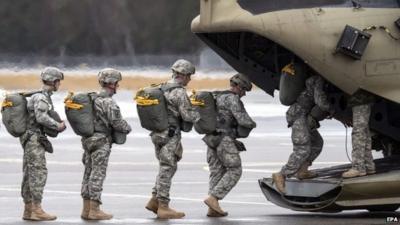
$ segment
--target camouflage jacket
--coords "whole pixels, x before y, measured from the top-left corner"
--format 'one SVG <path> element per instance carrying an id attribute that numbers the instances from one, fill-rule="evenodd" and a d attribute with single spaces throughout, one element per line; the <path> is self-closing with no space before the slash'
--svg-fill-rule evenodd
<path id="1" fill-rule="evenodd" d="M 192 106 L 188 96 L 186 90 L 183 86 L 179 86 L 165 91 L 164 95 L 167 101 L 168 119 L 169 124 L 178 128 L 180 127 L 183 121 L 192 123 L 196 123 L 200 118 L 200 114 Z M 171 80 L 166 83 L 168 84 L 176 84 L 174 80 Z"/>
<path id="2" fill-rule="evenodd" d="M 251 118 L 244 107 L 243 103 L 238 95 L 230 91 L 226 91 L 222 92 L 213 92 L 216 100 L 217 116 L 217 132 L 221 132 L 232 137 L 232 138 L 236 138 L 236 129 L 238 125 L 248 128 L 255 128 L 256 124 Z"/>
<path id="3" fill-rule="evenodd" d="M 290 127 L 294 121 L 299 118 L 303 116 L 307 116 L 311 111 L 314 106 L 318 106 L 321 110 L 327 112 L 332 115 L 333 111 L 333 107 L 329 102 L 326 94 L 323 89 L 325 83 L 321 76 L 312 76 L 306 80 L 306 84 L 305 89 L 300 94 L 295 103 L 290 106 L 286 114 L 286 118 Z"/>
<path id="4" fill-rule="evenodd" d="M 107 135 L 111 134 L 112 130 L 117 131 L 123 133 L 130 133 L 131 129 L 130 125 L 122 118 L 119 106 L 117 104 L 112 98 L 112 94 L 110 94 L 107 90 L 103 89 L 100 92 L 94 102 L 95 114 L 96 118 L 94 122 L 95 126 L 95 132 L 105 133 Z"/>
<path id="5" fill-rule="evenodd" d="M 54 107 L 51 98 L 52 92 L 47 90 L 44 86 L 41 93 L 37 93 L 31 96 L 27 103 L 28 115 L 29 113 L 28 130 L 35 132 L 43 134 L 42 130 L 43 126 L 53 130 L 57 130 L 61 124 L 53 119 L 53 118 L 49 116 L 49 111 L 54 110 Z"/>

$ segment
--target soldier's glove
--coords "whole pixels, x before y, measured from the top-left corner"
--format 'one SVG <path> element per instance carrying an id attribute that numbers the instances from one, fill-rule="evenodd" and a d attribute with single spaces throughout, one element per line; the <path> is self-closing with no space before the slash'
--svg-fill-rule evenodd
<path id="1" fill-rule="evenodd" d="M 63 121 L 62 121 L 59 126 L 57 130 L 59 132 L 63 132 L 66 128 L 65 122 Z"/>
<path id="2" fill-rule="evenodd" d="M 53 153 L 53 147 L 51 143 L 46 136 L 40 136 L 39 139 L 40 144 L 44 147 L 45 151 L 49 153 Z"/>
<path id="3" fill-rule="evenodd" d="M 307 118 L 307 122 L 309 126 L 309 127 L 311 130 L 316 129 L 318 129 L 320 126 L 319 122 L 311 116 L 308 116 Z"/>
<path id="4" fill-rule="evenodd" d="M 235 140 L 234 139 L 234 143 L 238 151 L 246 151 L 247 150 L 245 146 L 242 142 Z"/>

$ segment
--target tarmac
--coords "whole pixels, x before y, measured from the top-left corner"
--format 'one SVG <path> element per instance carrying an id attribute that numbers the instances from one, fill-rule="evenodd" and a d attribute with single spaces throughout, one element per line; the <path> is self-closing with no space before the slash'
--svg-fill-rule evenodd
<path id="1" fill-rule="evenodd" d="M 134 129 L 126 144 L 113 146 L 102 198 L 104 211 L 114 214 L 113 220 L 98 222 L 100 224 L 229 224 L 235 225 L 248 224 L 272 224 L 276 225 L 291 224 L 309 225 L 352 224 L 386 224 L 387 217 L 400 217 L 399 213 L 370 213 L 364 210 L 348 211 L 333 214 L 325 213 L 301 213 L 281 208 L 267 201 L 258 185 L 258 179 L 271 176 L 273 172 L 278 171 L 288 158 L 292 150 L 290 131 L 286 126 L 284 115 L 286 108 L 277 104 L 276 100 L 259 91 L 244 98 L 245 104 L 249 106 L 248 111 L 254 118 L 258 125 L 249 138 L 243 140 L 248 150 L 241 153 L 244 174 L 238 184 L 221 203 L 222 208 L 230 213 L 227 217 L 214 219 L 206 216 L 207 208 L 203 201 L 207 195 L 209 173 L 206 161 L 206 147 L 200 136 L 193 131 L 183 135 L 184 156 L 178 165 L 178 170 L 174 178 L 171 193 L 171 206 L 186 213 L 185 219 L 175 220 L 158 220 L 154 214 L 144 208 L 150 196 L 158 170 L 158 165 L 154 155 L 154 150 L 147 131 L 141 128 L 137 116 L 132 114 L 135 106 L 129 93 L 124 92 L 116 96 L 117 101 L 121 103 L 121 109 Z M 82 200 L 80 196 L 81 179 L 83 174 L 81 139 L 70 129 L 51 140 L 55 150 L 54 154 L 47 154 L 48 178 L 42 205 L 45 210 L 58 216 L 57 220 L 45 224 L 92 224 L 93 222 L 81 220 Z M 0 224 L 22 224 L 33 223 L 22 220 L 23 204 L 20 194 L 20 188 L 22 177 L 22 158 L 23 152 L 18 139 L 9 135 L 2 124 L 0 131 Z M 317 168 L 336 165 L 349 162 L 346 155 L 346 130 L 338 121 L 328 121 L 322 123 L 321 133 L 325 141 L 324 149 L 312 167 Z M 61 96 L 55 96 L 54 102 L 60 102 Z M 56 109 L 62 109 L 62 103 L 56 103 Z M 380 152 L 374 154 L 375 158 L 382 157 Z M 351 152 L 351 146 L 348 142 L 348 151 Z M 269 107 L 273 113 L 267 115 Z M 349 142 L 351 130 L 348 134 Z"/>

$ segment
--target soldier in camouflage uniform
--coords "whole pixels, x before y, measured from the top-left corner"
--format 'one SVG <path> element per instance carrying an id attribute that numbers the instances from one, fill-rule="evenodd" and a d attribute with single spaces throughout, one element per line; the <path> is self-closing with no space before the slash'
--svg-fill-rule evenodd
<path id="1" fill-rule="evenodd" d="M 306 80 L 305 88 L 296 100 L 296 102 L 290 106 L 286 114 L 286 118 L 288 123 L 288 127 L 292 127 L 292 134 L 293 152 L 290 156 L 286 165 L 283 166 L 280 172 L 272 174 L 273 180 L 277 188 L 281 193 L 285 193 L 285 178 L 297 174 L 297 179 L 307 179 L 315 177 L 317 175 L 308 170 L 308 168 L 321 152 L 323 145 L 323 140 L 317 129 L 320 126 L 318 121 L 323 119 L 329 115 L 333 115 L 333 108 L 328 101 L 327 97 L 323 89 L 324 85 L 324 80 L 318 76 L 312 76 Z M 325 112 L 325 115 L 318 119 L 314 117 L 312 113 L 314 111 L 320 111 Z"/>
<path id="2" fill-rule="evenodd" d="M 217 115 L 217 127 L 215 133 L 206 135 L 203 139 L 208 146 L 207 153 L 207 160 L 210 171 L 208 198 L 204 202 L 209 207 L 207 215 L 210 217 L 219 217 L 226 216 L 228 213 L 221 209 L 218 201 L 223 199 L 232 189 L 237 183 L 241 177 L 242 171 L 240 152 L 245 150 L 243 144 L 235 139 L 238 137 L 237 131 L 238 125 L 249 129 L 256 128 L 256 123 L 250 117 L 246 111 L 240 98 L 246 95 L 246 91 L 251 91 L 252 85 L 248 78 L 242 74 L 237 74 L 230 79 L 231 90 L 219 92 L 214 92 L 214 96 L 216 101 Z"/>
<path id="3" fill-rule="evenodd" d="M 44 133 L 44 129 L 48 129 L 60 132 L 66 129 L 64 121 L 58 122 L 49 115 L 50 111 L 55 110 L 51 98 L 52 93 L 58 90 L 60 83 L 64 78 L 63 74 L 59 69 L 52 67 L 46 67 L 41 74 L 41 78 L 44 85 L 41 92 L 32 95 L 27 104 L 29 118 L 26 132 L 19 138 L 24 150 L 23 159 L 23 178 L 21 192 L 25 205 L 23 220 L 33 220 L 38 221 L 55 220 L 56 216 L 50 215 L 43 211 L 41 204 L 44 187 L 47 179 L 47 173 L 45 151 L 52 152 L 51 144 Z"/>
<path id="4" fill-rule="evenodd" d="M 195 74 L 195 68 L 190 62 L 181 59 L 175 62 L 171 68 L 173 73 L 172 80 L 168 81 L 165 85 L 171 85 L 176 87 L 174 88 L 167 89 L 164 93 L 167 103 L 169 129 L 161 132 L 153 132 L 150 134 L 152 141 L 155 146 L 155 153 L 159 163 L 159 173 L 156 179 L 156 182 L 152 192 L 152 197 L 147 204 L 145 208 L 155 213 L 161 219 L 179 219 L 186 215 L 182 212 L 178 212 L 173 209 L 169 208 L 169 204 L 170 200 L 169 195 L 172 179 L 177 169 L 177 163 L 182 158 L 181 131 L 185 129 L 183 125 L 187 123 L 195 123 L 201 118 L 198 112 L 194 110 L 187 95 L 185 87 L 190 81 L 191 75 Z"/>
<path id="5" fill-rule="evenodd" d="M 94 102 L 95 119 L 94 124 L 95 133 L 90 137 L 86 137 L 82 138 L 82 145 L 84 149 L 83 159 L 82 160 L 85 167 L 82 184 L 81 195 L 83 199 L 83 208 L 81 216 L 83 219 L 94 220 L 107 220 L 112 218 L 112 215 L 104 212 L 100 209 L 101 199 L 101 195 L 103 188 L 103 184 L 106 177 L 106 172 L 113 142 L 112 135 L 114 131 L 127 134 L 131 131 L 130 125 L 122 118 L 119 107 L 112 98 L 119 86 L 118 82 L 122 80 L 121 73 L 115 69 L 107 68 L 99 72 L 98 77 L 99 82 L 102 88 Z"/>
<path id="6" fill-rule="evenodd" d="M 371 135 L 369 127 L 369 121 L 371 112 L 371 108 L 375 100 L 373 95 L 366 92 L 360 90 L 350 97 L 349 106 L 352 107 L 353 119 L 352 117 L 353 122 L 352 139 L 352 168 L 342 174 L 343 178 L 349 178 L 368 175 L 375 173 L 375 167 L 371 150 Z"/>

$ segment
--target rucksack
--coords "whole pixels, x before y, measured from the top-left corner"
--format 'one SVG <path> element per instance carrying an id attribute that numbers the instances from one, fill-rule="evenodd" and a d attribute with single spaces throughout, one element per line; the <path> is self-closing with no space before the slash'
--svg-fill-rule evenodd
<path id="1" fill-rule="evenodd" d="M 1 112 L 2 114 L 2 121 L 5 126 L 7 130 L 12 136 L 16 137 L 20 137 L 27 131 L 27 127 L 29 118 L 27 107 L 27 100 L 26 98 L 42 91 L 35 91 L 33 92 L 21 93 L 17 93 L 7 94 L 2 104 Z"/>
<path id="2" fill-rule="evenodd" d="M 308 77 L 304 67 L 296 63 L 292 64 L 288 64 L 282 71 L 280 79 L 279 90 L 279 98 L 282 105 L 289 106 L 296 102 L 297 98 L 300 94 L 305 88 L 305 82 Z"/>
<path id="3" fill-rule="evenodd" d="M 217 123 L 217 116 L 216 103 L 212 92 L 204 91 L 197 92 L 193 91 L 193 93 L 190 97 L 190 100 L 193 107 L 195 107 L 200 114 L 201 117 L 199 121 L 195 124 L 194 125 L 195 130 L 200 134 L 209 134 L 213 133 L 216 129 Z"/>
<path id="4" fill-rule="evenodd" d="M 84 137 L 91 137 L 94 133 L 94 118 L 95 120 L 93 104 L 95 99 L 97 98 L 97 94 L 92 92 L 90 93 L 81 93 L 75 94 L 71 91 L 67 97 L 66 97 L 64 102 L 65 104 L 65 112 L 68 120 L 74 132 L 78 135 Z"/>
<path id="5" fill-rule="evenodd" d="M 142 88 L 136 93 L 135 100 L 137 104 L 137 110 L 140 122 L 142 127 L 150 131 L 160 132 L 165 130 L 169 128 L 168 118 L 167 101 L 164 95 L 164 92 L 171 90 L 182 86 L 178 84 L 168 83 L 164 83 L 162 84 L 153 84 L 148 87 Z"/>
<path id="6" fill-rule="evenodd" d="M 218 110 L 216 104 L 216 100 L 217 96 L 230 92 L 228 91 L 218 91 L 210 92 L 206 91 L 196 92 L 194 91 L 190 98 L 192 105 L 197 109 L 201 116 L 201 118 L 194 126 L 196 131 L 200 134 L 212 134 L 216 131 L 217 125 L 217 120 Z M 238 138 L 244 138 L 248 137 L 253 128 L 248 128 L 235 124 L 236 132 Z M 245 107 L 242 105 L 243 109 Z"/>
<path id="7" fill-rule="evenodd" d="M 72 91 L 65 99 L 65 110 L 67 118 L 74 132 L 78 135 L 84 137 L 88 137 L 93 136 L 95 130 L 96 132 L 94 122 L 96 118 L 96 114 L 94 106 L 94 101 L 99 97 L 97 93 L 93 92 L 85 93 L 79 93 L 75 95 Z M 127 134 L 125 133 L 119 132 L 112 130 L 111 132 L 111 136 L 113 143 L 118 144 L 123 144 L 126 142 Z M 107 133 L 106 131 L 103 132 Z"/>

